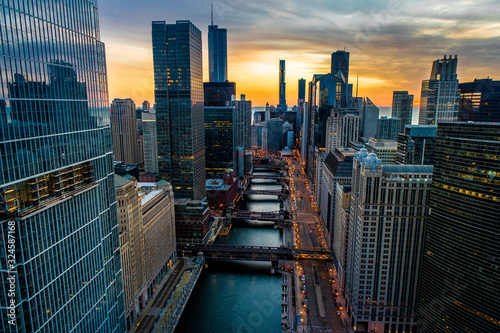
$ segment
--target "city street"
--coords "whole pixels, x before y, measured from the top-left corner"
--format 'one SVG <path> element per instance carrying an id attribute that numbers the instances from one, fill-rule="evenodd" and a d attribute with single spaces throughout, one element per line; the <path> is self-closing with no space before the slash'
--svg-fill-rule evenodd
<path id="1" fill-rule="evenodd" d="M 334 302 L 330 276 L 330 266 L 326 260 L 299 260 L 297 265 L 296 276 L 297 289 L 299 290 L 297 299 L 298 305 L 297 315 L 302 317 L 304 325 L 311 329 L 310 332 L 334 332 L 339 333 L 347 332 L 338 314 L 338 309 Z M 293 236 L 294 246 L 299 249 L 321 248 L 326 249 L 325 232 L 313 205 L 312 193 L 304 175 L 299 155 L 294 158 L 287 158 L 290 166 L 291 181 L 290 186 L 294 220 L 293 229 Z M 307 307 L 303 306 L 307 296 Z M 305 291 L 303 288 L 305 280 Z"/>

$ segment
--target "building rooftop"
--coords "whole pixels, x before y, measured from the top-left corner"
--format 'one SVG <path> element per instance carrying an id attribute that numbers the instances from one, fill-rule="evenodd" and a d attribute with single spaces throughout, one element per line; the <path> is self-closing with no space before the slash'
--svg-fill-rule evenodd
<path id="1" fill-rule="evenodd" d="M 147 188 L 155 188 L 157 187 L 157 183 L 151 182 L 140 182 L 136 185 L 140 188 L 146 187 Z"/>
<path id="2" fill-rule="evenodd" d="M 147 203 L 159 194 L 163 192 L 163 190 L 154 190 L 145 195 L 142 200 L 142 206 L 146 205 Z"/>
<path id="3" fill-rule="evenodd" d="M 115 174 L 114 177 L 114 182 L 115 188 L 121 187 L 126 185 L 132 182 L 132 181 L 123 177 L 119 175 Z"/>
<path id="4" fill-rule="evenodd" d="M 383 172 L 386 173 L 421 173 L 432 174 L 433 172 L 433 166 L 431 165 L 383 165 Z"/>

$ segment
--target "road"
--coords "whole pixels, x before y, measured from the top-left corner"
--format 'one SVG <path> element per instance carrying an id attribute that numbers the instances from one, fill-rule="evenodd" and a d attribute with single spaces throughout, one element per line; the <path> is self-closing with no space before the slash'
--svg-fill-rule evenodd
<path id="1" fill-rule="evenodd" d="M 311 332 L 324 332 L 345 333 L 346 331 L 341 319 L 337 314 L 338 309 L 335 304 L 330 279 L 330 269 L 326 260 L 304 260 L 298 262 L 296 273 L 296 281 L 303 285 L 301 277 L 304 272 L 306 291 L 298 295 L 298 315 L 305 319 L 304 324 L 313 330 Z M 324 227 L 321 223 L 313 205 L 313 198 L 310 187 L 305 178 L 299 156 L 294 158 L 287 158 L 290 166 L 291 182 L 290 186 L 294 220 L 293 229 L 294 246 L 299 249 L 312 248 L 310 247 L 327 249 L 329 243 L 325 241 L 325 232 Z M 307 313 L 306 308 L 300 306 L 305 300 L 307 295 L 309 312 Z"/>
<path id="2" fill-rule="evenodd" d="M 185 267 L 186 263 L 184 259 L 178 257 L 178 264 L 161 289 L 142 318 L 134 332 L 137 333 L 142 333 L 151 332 L 156 322 L 160 318 L 159 316 L 164 307 L 165 307 L 169 297 L 177 283 L 179 278 L 183 271 Z"/>

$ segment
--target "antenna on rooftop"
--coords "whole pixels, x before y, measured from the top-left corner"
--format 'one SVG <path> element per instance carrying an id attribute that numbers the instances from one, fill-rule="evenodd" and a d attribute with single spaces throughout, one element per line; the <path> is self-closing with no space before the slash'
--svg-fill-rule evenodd
<path id="1" fill-rule="evenodd" d="M 213 3 L 211 3 L 211 25 L 213 25 Z"/>

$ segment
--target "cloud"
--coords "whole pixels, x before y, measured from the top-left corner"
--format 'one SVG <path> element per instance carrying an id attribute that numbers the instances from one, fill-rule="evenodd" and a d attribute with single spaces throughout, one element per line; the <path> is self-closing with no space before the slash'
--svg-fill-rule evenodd
<path id="1" fill-rule="evenodd" d="M 355 82 L 356 72 L 360 77 L 360 94 L 367 95 L 379 106 L 391 106 L 392 90 L 407 90 L 415 95 L 415 101 L 419 101 L 421 81 L 429 76 L 433 60 L 440 58 L 445 54 L 457 54 L 459 58 L 459 79 L 464 82 L 486 76 L 500 79 L 500 51 L 500 24 L 496 13 L 500 12 L 500 1 L 465 0 L 436 2 L 431 0 L 391 0 L 387 1 L 359 0 L 348 2 L 317 0 L 304 2 L 296 0 L 255 1 L 231 0 L 214 0 L 214 23 L 228 29 L 229 79 L 237 82 L 238 93 L 246 93 L 248 99 L 253 100 L 253 105 L 276 104 L 278 100 L 278 59 L 287 60 L 287 97 L 289 105 L 293 105 L 297 97 L 297 80 L 302 77 L 309 81 L 314 73 L 325 73 L 329 71 L 331 53 L 345 47 L 351 54 L 351 82 Z M 152 71 L 151 41 L 151 20 L 164 20 L 172 24 L 178 19 L 189 19 L 202 31 L 203 39 L 205 81 L 208 67 L 207 27 L 210 23 L 210 1 L 167 1 L 151 0 L 139 3 L 131 0 L 109 0 L 100 2 L 101 36 L 107 47 L 110 97 L 130 97 L 139 101 L 147 99 L 153 102 Z"/>

